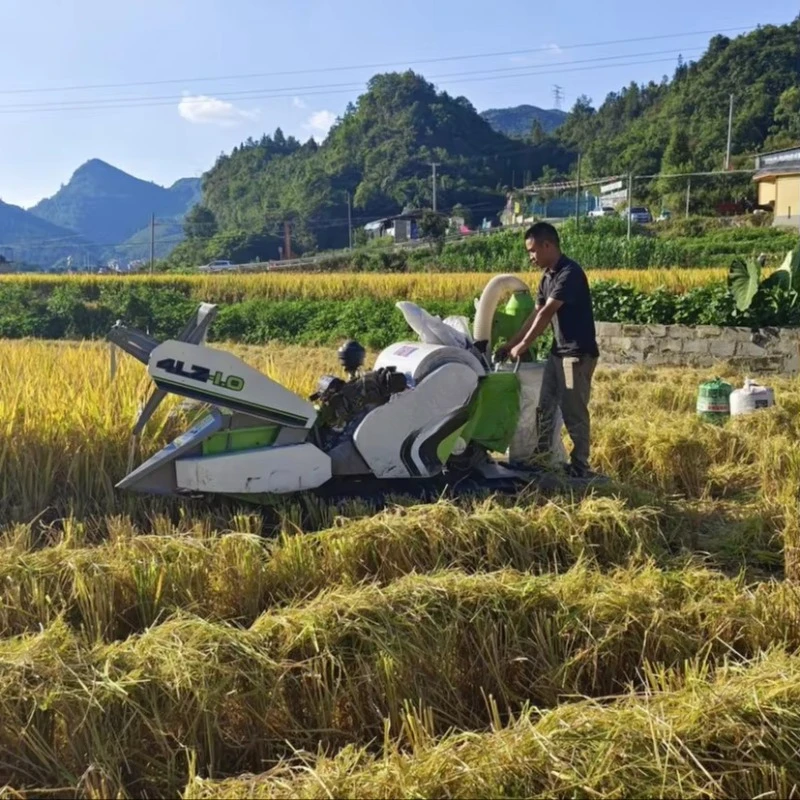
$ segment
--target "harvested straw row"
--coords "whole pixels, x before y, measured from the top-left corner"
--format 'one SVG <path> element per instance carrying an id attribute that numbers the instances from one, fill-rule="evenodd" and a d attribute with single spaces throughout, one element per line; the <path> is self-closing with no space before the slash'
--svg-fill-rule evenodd
<path id="1" fill-rule="evenodd" d="M 393 509 L 372 517 L 346 521 L 320 534 L 283 534 L 277 541 L 246 533 L 186 536 L 168 528 L 163 536 L 143 536 L 123 520 L 109 521 L 109 541 L 96 547 L 74 547 L 69 535 L 61 544 L 31 552 L 24 546 L 30 542 L 21 529 L 6 539 L 5 556 L 0 563 L 0 635 L 6 636 L 44 627 L 60 615 L 91 639 L 117 640 L 181 609 L 206 617 L 248 625 L 268 607 L 316 595 L 330 585 L 353 586 L 366 579 L 386 583 L 413 572 L 429 572 L 449 566 L 471 572 L 510 568 L 540 572 L 565 569 L 582 559 L 597 566 L 623 565 L 634 557 L 667 555 L 669 543 L 661 530 L 662 513 L 649 507 L 632 508 L 618 498 L 590 497 L 578 503 L 549 503 L 505 507 L 492 500 L 464 508 L 448 503 Z M 241 518 L 239 527 L 247 529 L 249 518 Z"/>
<path id="2" fill-rule="evenodd" d="M 681 673 L 652 675 L 653 693 L 626 697 L 608 705 L 589 701 L 562 706 L 541 716 L 528 712 L 509 725 L 486 733 L 454 734 L 438 741 L 431 736 L 423 714 L 407 713 L 402 733 L 403 749 L 389 741 L 378 756 L 364 750 L 346 749 L 333 758 L 320 757 L 280 766 L 262 775 L 215 781 L 195 777 L 185 789 L 185 800 L 251 800 L 347 797 L 394 798 L 620 797 L 699 798 L 759 797 L 790 798 L 800 793 L 800 658 L 774 652 L 750 665 L 721 668 L 710 683 L 703 665 L 690 665 Z"/>
<path id="3" fill-rule="evenodd" d="M 495 697 L 501 709 L 519 710 L 526 702 L 551 708 L 578 695 L 606 696 L 641 680 L 648 663 L 669 669 L 698 658 L 713 666 L 731 658 L 750 658 L 773 645 L 793 649 L 800 645 L 799 599 L 781 583 L 748 591 L 741 583 L 698 568 L 665 574 L 652 566 L 606 575 L 579 565 L 563 575 L 533 577 L 510 571 L 472 576 L 456 572 L 404 578 L 384 588 L 374 585 L 355 590 L 335 589 L 306 604 L 263 614 L 248 631 L 181 615 L 119 644 L 86 646 L 76 633 L 58 621 L 39 634 L 0 641 L 0 781 L 15 786 L 75 786 L 90 764 L 98 765 L 115 785 L 133 794 L 175 794 L 187 779 L 187 750 L 195 754 L 206 775 L 221 776 L 262 769 L 298 748 L 337 748 L 382 738 L 387 718 L 392 730 L 399 731 L 408 701 L 433 710 L 432 733 L 439 735 L 451 727 L 474 730 L 486 726 L 485 694 Z"/>

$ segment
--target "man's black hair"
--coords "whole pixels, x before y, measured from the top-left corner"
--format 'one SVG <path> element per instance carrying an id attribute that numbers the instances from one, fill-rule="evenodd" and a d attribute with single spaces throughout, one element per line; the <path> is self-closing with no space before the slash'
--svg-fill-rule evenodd
<path id="1" fill-rule="evenodd" d="M 525 240 L 532 239 L 540 242 L 548 241 L 560 248 L 560 237 L 555 227 L 549 223 L 541 221 L 532 225 L 525 233 Z"/>

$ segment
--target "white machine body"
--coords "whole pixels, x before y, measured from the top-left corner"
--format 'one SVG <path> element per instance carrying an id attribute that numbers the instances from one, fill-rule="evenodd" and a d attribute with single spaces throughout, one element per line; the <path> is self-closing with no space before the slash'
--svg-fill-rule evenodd
<path id="1" fill-rule="evenodd" d="M 175 463 L 178 490 L 203 493 L 212 492 L 235 494 L 288 493 L 315 489 L 329 480 L 332 475 L 331 458 L 309 442 L 300 444 L 267 448 L 202 457 L 179 458 Z"/>
<path id="2" fill-rule="evenodd" d="M 435 388 L 432 380 L 444 364 L 459 364 L 471 368 L 479 379 L 488 374 L 484 366 L 472 352 L 460 347 L 422 342 L 402 341 L 385 348 L 376 359 L 375 368 L 392 366 L 409 377 L 411 385 L 428 380 L 427 388 L 432 399 L 423 401 L 428 403 L 445 391 L 446 377 L 455 373 L 444 373 L 436 378 Z M 533 463 L 532 455 L 538 444 L 538 411 L 545 366 L 545 362 L 519 363 L 517 370 L 520 386 L 520 415 L 517 429 L 506 454 L 510 462 L 521 465 Z M 569 459 L 561 434 L 563 418 L 558 409 L 555 416 L 552 442 L 549 461 L 554 464 L 564 463 Z M 386 407 L 376 409 L 362 424 L 361 440 L 366 443 L 367 431 L 374 431 L 371 425 L 363 426 L 375 415 L 375 419 L 389 420 L 388 409 L 398 408 L 403 394 L 392 399 Z M 379 449 L 373 445 L 360 444 L 357 437 L 356 444 L 360 449 L 370 447 L 371 455 Z M 394 439 L 395 433 L 391 428 L 385 428 L 388 439 Z M 400 475 L 404 470 L 395 460 L 395 467 Z M 382 453 L 387 450 L 388 444 L 383 446 Z M 510 365 L 501 369 L 512 370 Z M 372 468 L 372 463 L 365 457 Z"/>
<path id="3" fill-rule="evenodd" d="M 354 434 L 354 444 L 374 474 L 379 478 L 429 477 L 440 472 L 441 466 L 434 458 L 426 457 L 425 447 L 430 441 L 435 452 L 436 443 L 450 431 L 443 431 L 444 426 L 453 423 L 455 429 L 466 422 L 467 407 L 478 386 L 478 376 L 472 367 L 455 361 L 443 364 L 424 376 L 416 386 L 392 397 L 389 402 L 372 410 L 361 422 Z"/>
<path id="4" fill-rule="evenodd" d="M 402 341 L 385 348 L 378 356 L 374 366 L 375 370 L 385 367 L 395 367 L 398 372 L 404 373 L 412 385 L 418 383 L 426 376 L 442 365 L 450 363 L 458 363 L 467 366 L 480 378 L 488 373 L 478 358 L 466 349 L 449 345 L 410 341 Z"/>
<path id="5" fill-rule="evenodd" d="M 286 426 L 309 429 L 317 417 L 315 406 L 248 365 L 233 354 L 206 346 L 168 339 L 155 348 L 150 355 L 148 370 L 159 389 L 239 411 Z"/>

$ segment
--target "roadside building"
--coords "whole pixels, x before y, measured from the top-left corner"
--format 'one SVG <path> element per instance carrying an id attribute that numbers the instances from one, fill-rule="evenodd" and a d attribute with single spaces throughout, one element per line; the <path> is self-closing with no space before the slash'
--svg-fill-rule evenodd
<path id="1" fill-rule="evenodd" d="M 774 225 L 779 226 L 797 227 L 800 223 L 800 145 L 798 147 L 760 154 L 755 159 L 756 171 L 753 178 L 758 188 L 758 206 L 771 208 L 774 216 Z"/>
<path id="2" fill-rule="evenodd" d="M 398 243 L 420 238 L 419 223 L 424 212 L 418 211 L 383 218 L 369 222 L 363 226 L 369 238 L 380 238 L 387 237 Z"/>

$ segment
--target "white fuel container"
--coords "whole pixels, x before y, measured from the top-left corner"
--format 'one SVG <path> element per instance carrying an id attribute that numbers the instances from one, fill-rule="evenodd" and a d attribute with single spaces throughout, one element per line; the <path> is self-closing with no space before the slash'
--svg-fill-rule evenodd
<path id="1" fill-rule="evenodd" d="M 772 407 L 775 403 L 773 390 L 747 378 L 742 388 L 734 390 L 730 395 L 730 416 L 752 413 L 760 409 Z"/>

